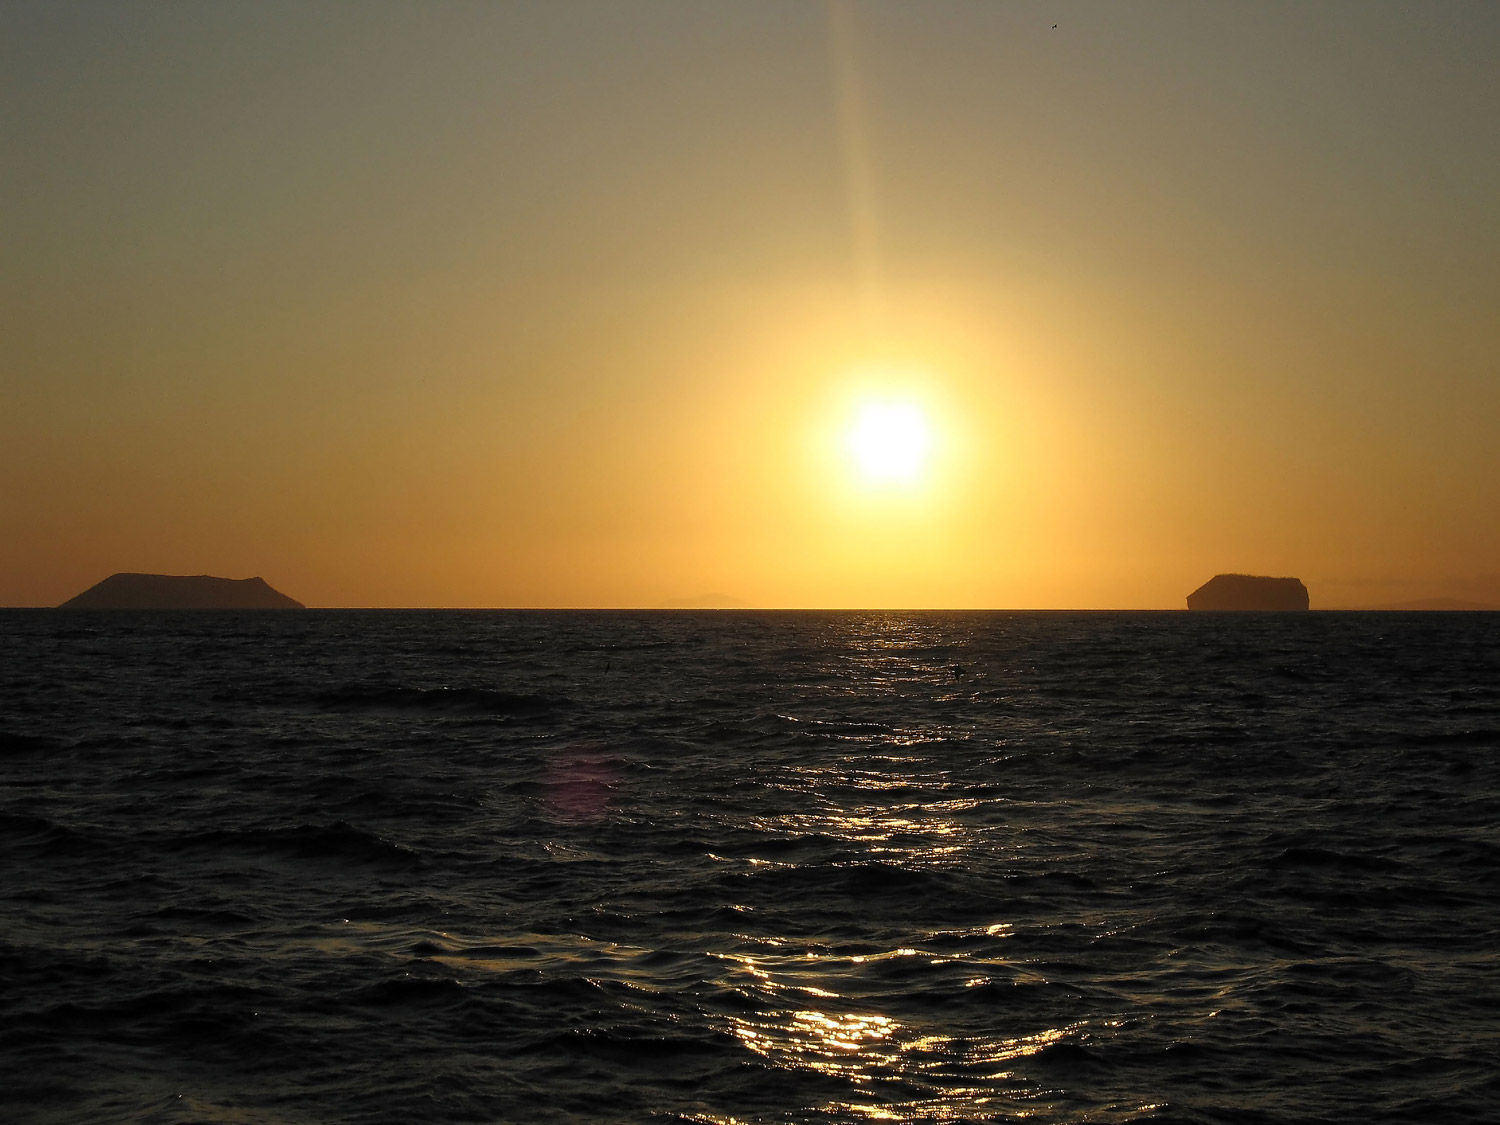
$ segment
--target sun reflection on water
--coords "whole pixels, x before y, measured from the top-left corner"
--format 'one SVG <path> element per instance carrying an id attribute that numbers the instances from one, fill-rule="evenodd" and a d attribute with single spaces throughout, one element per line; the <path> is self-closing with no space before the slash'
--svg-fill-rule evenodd
<path id="1" fill-rule="evenodd" d="M 732 1028 L 734 1034 L 750 1049 L 781 1065 L 796 1066 L 843 1077 L 855 1082 L 868 1082 L 874 1077 L 873 1070 L 895 1067 L 899 1051 L 883 1045 L 901 1026 L 887 1016 L 847 1012 L 833 1013 L 810 1009 L 799 1009 L 770 1020 L 735 1019 Z"/>
<path id="2" fill-rule="evenodd" d="M 882 1008 L 867 972 L 880 963 L 903 960 L 934 969 L 960 961 L 982 971 L 1001 972 L 1005 964 L 988 955 L 942 954 L 909 946 L 865 953 L 833 953 L 818 951 L 713 954 L 728 970 L 720 983 L 756 997 L 759 1012 L 729 1016 L 728 1029 L 745 1047 L 775 1066 L 836 1077 L 869 1092 L 870 1101 L 827 1104 L 823 1111 L 840 1116 L 882 1120 L 984 1120 L 1025 1116 L 1025 1099 L 1037 1093 L 1004 1064 L 1038 1054 L 1057 1043 L 1088 1034 L 1082 1024 L 1052 1027 L 1014 1036 L 968 1036 L 946 1027 L 933 1027 L 930 1016 L 912 1023 Z M 1004 941 L 1013 928 L 1002 922 L 946 936 Z M 968 976 L 958 988 L 990 983 L 989 976 Z"/>

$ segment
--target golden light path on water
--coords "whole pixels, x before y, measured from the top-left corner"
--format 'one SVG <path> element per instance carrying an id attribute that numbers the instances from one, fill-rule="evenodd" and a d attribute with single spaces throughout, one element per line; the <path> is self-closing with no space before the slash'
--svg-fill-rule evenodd
<path id="1" fill-rule="evenodd" d="M 1056 1047 L 1112 1035 L 1118 1020 L 1086 1021 L 1038 1027 L 1017 1011 L 1006 1018 L 1004 993 L 1009 986 L 1046 987 L 1049 972 L 1028 957 L 1007 957 L 1006 945 L 1016 928 L 1007 920 L 981 926 L 911 933 L 915 941 L 883 950 L 855 950 L 818 940 L 752 938 L 761 948 L 711 952 L 725 970 L 713 983 L 747 996 L 747 1012 L 728 1015 L 728 1029 L 745 1047 L 776 1067 L 846 1081 L 869 1096 L 823 1103 L 820 1110 L 834 1120 L 941 1121 L 1011 1120 L 1053 1112 L 1059 1091 L 1036 1083 L 1012 1064 Z M 994 856 L 1017 846 L 1009 831 L 977 815 L 995 806 L 995 797 L 969 797 L 932 770 L 933 758 L 912 753 L 917 746 L 968 737 L 968 729 L 929 721 L 917 727 L 780 714 L 779 718 L 821 740 L 850 744 L 842 760 L 784 765 L 778 786 L 805 799 L 797 811 L 747 818 L 746 826 L 765 837 L 815 841 L 828 854 L 845 854 L 851 878 L 866 874 L 871 860 L 895 875 L 964 868 L 976 851 Z M 842 649 L 864 699 L 923 689 L 960 679 L 947 657 L 926 661 L 918 654 L 931 643 L 923 624 L 887 618 L 875 629 L 851 628 Z M 989 1019 L 910 1002 L 913 996 L 960 995 L 978 989 L 991 991 L 1000 1006 Z M 795 872 L 798 861 L 756 857 L 742 860 L 755 870 Z M 716 1125 L 743 1125 L 738 1118 L 704 1116 Z M 1134 1114 L 1152 1111 L 1145 1103 L 1128 1107 Z M 871 891 L 873 910 L 885 890 Z"/>
<path id="2" fill-rule="evenodd" d="M 994 1098 L 992 1083 L 1012 1078 L 1004 1063 L 1037 1053 L 1081 1030 L 1078 1026 L 1050 1028 L 1024 1036 L 961 1040 L 954 1035 L 907 1026 L 889 1015 L 869 1010 L 853 1010 L 827 985 L 865 965 L 896 959 L 925 960 L 937 966 L 953 958 L 933 957 L 911 947 L 881 953 L 843 956 L 812 953 L 716 955 L 730 967 L 724 983 L 753 990 L 772 1002 L 780 1000 L 785 1006 L 758 1017 L 733 1017 L 731 1031 L 748 1048 L 780 1067 L 813 1071 L 863 1085 L 911 1077 L 928 1086 L 941 1085 L 941 1094 L 905 1102 L 847 1102 L 824 1106 L 826 1111 L 850 1113 L 874 1120 L 904 1120 L 916 1113 L 929 1120 L 974 1120 Z M 1005 1098 L 1007 1116 L 1017 1113 L 1014 1093 Z M 983 932 L 1001 938 L 1007 927 L 998 923 Z M 964 1077 L 982 1080 L 986 1085 L 964 1085 Z M 974 977 L 969 986 L 986 983 L 988 978 Z"/>
<path id="3" fill-rule="evenodd" d="M 937 953 L 907 945 L 867 954 L 813 949 L 715 953 L 728 970 L 719 983 L 756 997 L 756 1014 L 731 1016 L 730 1030 L 747 1048 L 777 1066 L 840 1078 L 871 1090 L 871 1100 L 826 1104 L 824 1113 L 875 1120 L 973 1120 L 1000 1115 L 996 1086 L 1009 1086 L 1005 1062 L 1037 1053 L 1079 1029 L 1061 1026 L 1014 1037 L 963 1038 L 927 1019 L 918 1027 L 881 1008 L 876 998 L 881 986 L 870 974 L 886 966 L 899 971 L 967 967 L 963 988 L 989 984 L 991 971 L 1014 971 L 997 953 L 1011 926 L 1000 921 L 978 929 L 940 936 L 981 943 L 993 952 L 977 959 L 962 951 Z M 826 738 L 844 739 L 874 752 L 831 766 L 789 765 L 780 784 L 814 799 L 822 808 L 750 820 L 756 831 L 790 838 L 815 837 L 848 842 L 854 855 L 883 856 L 892 866 L 918 870 L 955 862 L 984 835 L 955 819 L 979 804 L 972 798 L 901 800 L 896 796 L 913 790 L 921 760 L 901 754 L 901 748 L 965 733 L 925 727 L 904 732 L 781 716 Z M 948 667 L 914 670 L 908 655 L 892 664 L 888 659 L 922 638 L 887 626 L 849 649 L 863 685 L 882 684 L 895 691 L 906 678 L 950 674 Z M 923 1096 L 894 1102 L 876 1091 L 893 1083 L 923 1089 Z M 1005 1090 L 1003 1115 L 1018 1115 L 1017 1091 Z M 787 866 L 772 860 L 752 859 L 756 867 Z"/>

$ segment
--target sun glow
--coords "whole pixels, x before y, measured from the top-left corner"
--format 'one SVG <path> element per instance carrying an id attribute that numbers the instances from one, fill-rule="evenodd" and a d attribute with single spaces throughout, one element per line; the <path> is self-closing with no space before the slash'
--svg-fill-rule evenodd
<path id="1" fill-rule="evenodd" d="M 859 405 L 847 434 L 847 448 L 863 480 L 872 484 L 909 484 L 922 479 L 932 454 L 933 434 L 927 414 L 912 401 L 869 401 Z"/>

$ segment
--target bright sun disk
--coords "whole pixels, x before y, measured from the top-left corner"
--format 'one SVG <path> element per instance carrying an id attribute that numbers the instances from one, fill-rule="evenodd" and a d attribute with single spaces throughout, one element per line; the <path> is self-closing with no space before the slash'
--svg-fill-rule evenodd
<path id="1" fill-rule="evenodd" d="M 932 447 L 932 432 L 926 415 L 915 403 L 898 402 L 867 402 L 858 409 L 848 434 L 848 448 L 863 479 L 873 483 L 911 483 L 921 476 L 926 466 Z"/>

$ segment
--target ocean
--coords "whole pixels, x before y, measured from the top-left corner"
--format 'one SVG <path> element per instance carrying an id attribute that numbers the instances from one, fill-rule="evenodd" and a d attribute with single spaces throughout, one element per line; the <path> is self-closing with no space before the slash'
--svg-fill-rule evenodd
<path id="1" fill-rule="evenodd" d="M 6 612 L 0 613 L 0 1118 L 10 1122 L 314 1123 L 481 1122 L 1492 1122 L 1500 1120 L 1500 615 L 1476 613 L 606 612 Z"/>

